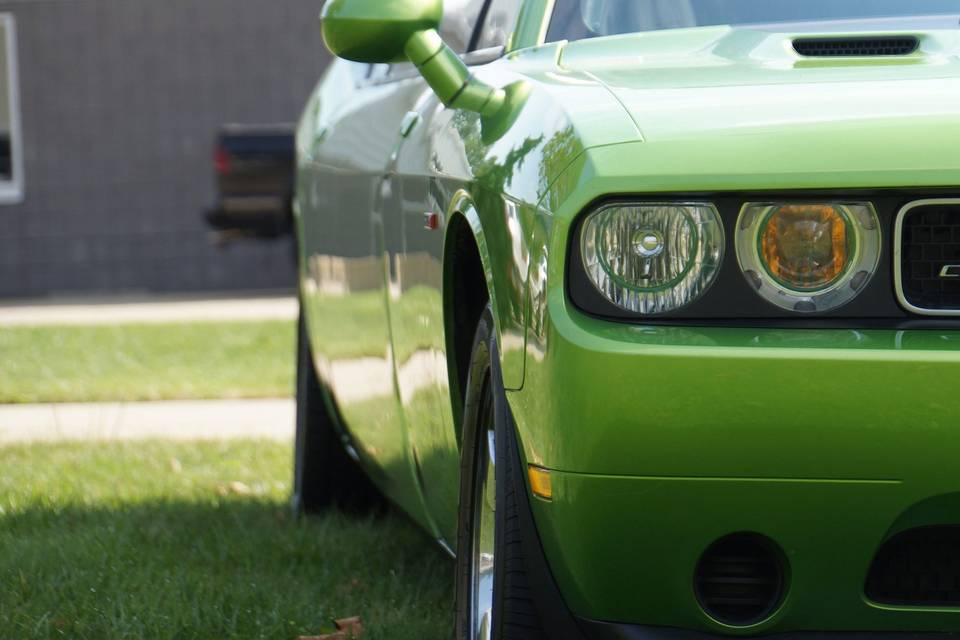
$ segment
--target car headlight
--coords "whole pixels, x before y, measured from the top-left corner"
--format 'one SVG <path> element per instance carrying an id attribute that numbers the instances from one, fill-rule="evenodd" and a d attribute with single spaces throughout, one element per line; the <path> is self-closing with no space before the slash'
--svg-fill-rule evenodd
<path id="1" fill-rule="evenodd" d="M 583 224 L 581 236 L 581 249 L 583 261 L 589 279 L 604 297 L 619 307 L 638 314 L 651 315 L 671 312 L 689 304 L 704 294 L 714 282 L 722 262 L 725 242 L 722 223 L 715 207 L 708 203 L 638 203 L 607 205 L 588 215 Z"/>
<path id="2" fill-rule="evenodd" d="M 737 225 L 736 242 L 738 261 L 750 284 L 765 299 L 781 308 L 799 312 L 820 312 L 834 309 L 852 300 L 870 280 L 878 268 L 881 249 L 881 234 L 879 222 L 873 206 L 868 203 L 747 203 L 743 208 Z"/>

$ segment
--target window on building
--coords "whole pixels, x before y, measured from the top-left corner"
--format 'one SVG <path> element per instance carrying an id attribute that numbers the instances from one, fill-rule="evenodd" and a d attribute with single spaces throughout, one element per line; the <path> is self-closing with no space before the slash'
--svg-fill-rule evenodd
<path id="1" fill-rule="evenodd" d="M 485 22 L 479 35 L 476 49 L 480 50 L 506 46 L 510 36 L 515 29 L 521 4 L 520 0 L 492 0 L 488 8 Z"/>
<path id="2" fill-rule="evenodd" d="M 21 137 L 17 70 L 15 23 L 12 14 L 0 14 L 0 204 L 16 203 L 22 200 L 24 184 L 23 171 L 22 142 Z"/>

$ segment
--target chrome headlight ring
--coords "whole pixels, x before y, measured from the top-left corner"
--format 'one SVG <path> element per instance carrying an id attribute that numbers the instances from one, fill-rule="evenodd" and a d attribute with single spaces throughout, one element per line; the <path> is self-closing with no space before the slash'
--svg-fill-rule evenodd
<path id="1" fill-rule="evenodd" d="M 604 205 L 587 215 L 582 226 L 580 241 L 581 256 L 589 280 L 604 298 L 621 308 L 638 314 L 650 316 L 673 312 L 686 306 L 703 296 L 716 280 L 724 257 L 725 241 L 723 225 L 716 207 L 710 203 L 682 203 L 651 202 L 647 203 L 620 203 Z"/>

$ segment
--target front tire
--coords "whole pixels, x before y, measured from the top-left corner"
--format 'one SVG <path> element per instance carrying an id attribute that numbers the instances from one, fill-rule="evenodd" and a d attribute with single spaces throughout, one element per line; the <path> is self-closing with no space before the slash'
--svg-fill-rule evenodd
<path id="1" fill-rule="evenodd" d="M 295 514 L 314 513 L 329 507 L 339 507 L 356 512 L 365 512 L 383 507 L 383 499 L 373 484 L 347 452 L 344 442 L 324 399 L 324 391 L 315 369 L 302 307 L 298 324 L 296 407 L 296 429 L 292 504 Z"/>
<path id="2" fill-rule="evenodd" d="M 517 443 L 511 422 L 505 418 L 506 407 L 492 313 L 488 305 L 478 324 L 471 357 L 464 408 L 460 485 L 460 510 L 458 534 L 456 640 L 546 640 L 527 580 L 516 495 L 517 474 L 522 472 L 515 464 Z"/>

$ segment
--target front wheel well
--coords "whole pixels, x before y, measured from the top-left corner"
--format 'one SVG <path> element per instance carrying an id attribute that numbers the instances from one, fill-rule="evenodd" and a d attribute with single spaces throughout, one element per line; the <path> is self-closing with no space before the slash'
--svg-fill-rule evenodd
<path id="1" fill-rule="evenodd" d="M 444 310 L 448 367 L 452 408 L 458 435 L 466 389 L 466 380 L 476 328 L 482 314 L 490 300 L 483 264 L 477 243 L 470 225 L 462 215 L 456 215 L 451 219 L 447 234 L 444 259 Z"/>

